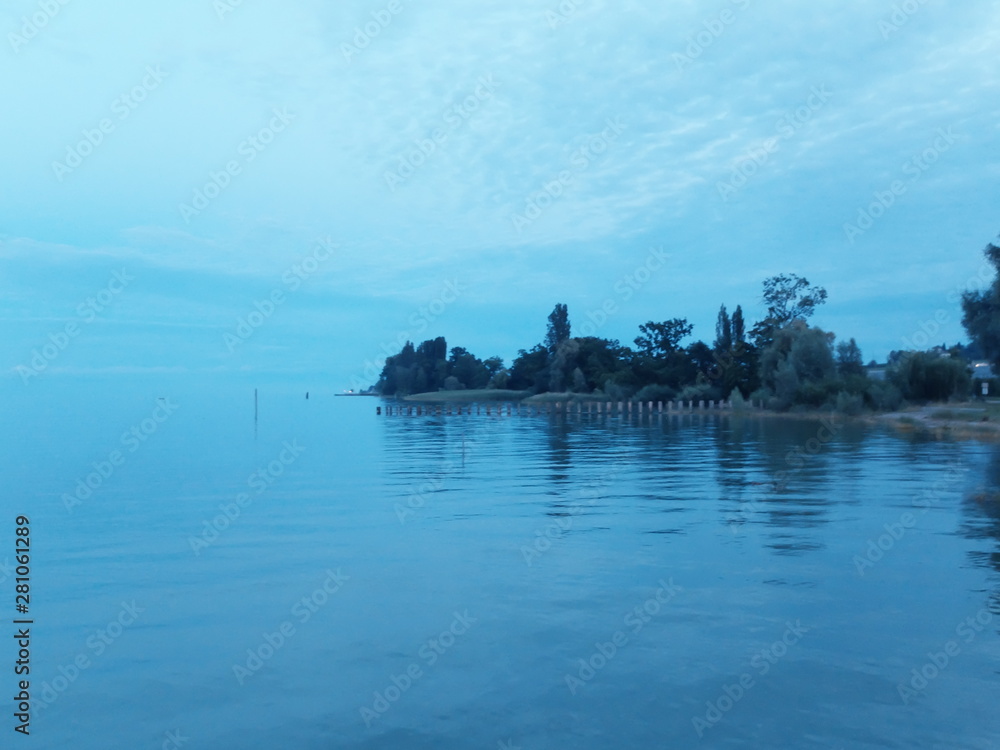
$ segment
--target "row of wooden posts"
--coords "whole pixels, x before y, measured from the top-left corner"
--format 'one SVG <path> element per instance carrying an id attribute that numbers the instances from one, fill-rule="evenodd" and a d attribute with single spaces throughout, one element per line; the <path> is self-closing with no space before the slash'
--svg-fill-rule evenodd
<path id="1" fill-rule="evenodd" d="M 389 416 L 442 416 L 463 415 L 512 416 L 568 413 L 585 414 L 681 413 L 702 410 L 716 411 L 732 409 L 732 401 L 702 401 L 650 401 L 642 402 L 622 401 L 552 402 L 536 404 L 527 404 L 503 402 L 481 403 L 406 404 L 389 404 L 377 407 L 377 413 Z M 753 401 L 748 405 L 754 408 L 761 408 L 762 404 Z"/>

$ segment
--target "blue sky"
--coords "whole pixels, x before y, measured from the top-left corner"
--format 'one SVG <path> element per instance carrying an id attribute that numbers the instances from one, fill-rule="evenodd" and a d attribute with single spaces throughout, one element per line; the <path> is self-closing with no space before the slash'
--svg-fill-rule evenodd
<path id="1" fill-rule="evenodd" d="M 185 0 L 160 4 L 14 0 L 1 11 L 0 233 L 3 378 L 16 385 L 35 354 L 38 378 L 156 374 L 285 377 L 351 386 L 397 339 L 441 336 L 480 355 L 510 357 L 543 339 L 546 316 L 556 302 L 567 302 L 576 331 L 609 300 L 614 311 L 593 333 L 631 343 L 641 322 L 687 316 L 697 338 L 711 340 L 719 304 L 742 305 L 751 322 L 761 316 L 761 281 L 774 273 L 798 273 L 830 292 L 814 323 L 860 343 L 866 359 L 881 359 L 927 328 L 932 342 L 964 340 L 956 294 L 983 273 L 982 249 L 1000 231 L 1000 2 L 657 2 L 570 0 L 563 2 L 292 2 Z"/>

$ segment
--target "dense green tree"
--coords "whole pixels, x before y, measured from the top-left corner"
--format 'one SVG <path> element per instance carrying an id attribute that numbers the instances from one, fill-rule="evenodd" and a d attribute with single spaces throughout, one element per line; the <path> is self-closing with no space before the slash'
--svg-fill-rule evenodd
<path id="1" fill-rule="evenodd" d="M 549 350 L 544 346 L 540 344 L 528 350 L 521 349 L 511 365 L 509 387 L 515 390 L 530 390 L 538 393 L 544 391 L 547 386 L 547 369 L 549 357 Z"/>
<path id="2" fill-rule="evenodd" d="M 742 308 L 738 304 L 731 318 L 731 336 L 734 347 L 746 342 L 746 334 L 745 323 Z"/>
<path id="3" fill-rule="evenodd" d="M 761 351 L 759 359 L 759 378 L 766 391 L 777 398 L 779 408 L 786 408 L 798 400 L 801 390 L 808 385 L 818 387 L 825 382 L 835 381 L 836 367 L 833 352 L 833 335 L 816 328 L 811 328 L 802 320 L 796 320 L 776 331 L 772 341 Z"/>
<path id="4" fill-rule="evenodd" d="M 764 283 L 769 315 L 751 333 L 755 343 L 748 341 L 741 305 L 730 316 L 725 305 L 719 307 L 713 345 L 700 341 L 681 346 L 694 329 L 683 317 L 640 325 L 635 349 L 598 337 L 571 338 L 567 307 L 558 303 L 549 317 L 545 341 L 529 350 L 521 349 L 508 370 L 499 356 L 482 360 L 461 346 L 448 350 L 444 337 L 426 340 L 417 346 L 407 340 L 399 353 L 387 359 L 376 387 L 385 396 L 401 396 L 423 391 L 495 388 L 541 392 L 601 393 L 608 399 L 695 400 L 743 396 L 764 400 L 773 408 L 800 406 L 837 409 L 854 415 L 864 408 L 896 409 L 904 397 L 916 401 L 948 399 L 968 396 L 970 380 L 968 360 L 979 355 L 986 334 L 967 347 L 958 344 L 946 352 L 891 352 L 889 381 L 877 381 L 866 376 L 860 347 L 853 338 L 834 346 L 834 335 L 809 326 L 806 320 L 826 297 L 825 291 L 796 276 L 775 276 Z M 966 295 L 962 302 L 970 331 L 989 331 L 1000 294 L 1000 279 L 989 292 Z M 991 245 L 987 253 L 1000 274 L 1000 248 Z"/>
<path id="5" fill-rule="evenodd" d="M 559 345 L 570 338 L 571 332 L 571 327 L 568 315 L 568 310 L 567 305 L 557 303 L 548 317 L 548 322 L 545 340 L 545 345 L 550 352 L 554 353 Z"/>
<path id="6" fill-rule="evenodd" d="M 396 364 L 402 367 L 410 367 L 414 365 L 416 361 L 415 349 L 411 341 L 406 341 L 398 357 Z"/>
<path id="7" fill-rule="evenodd" d="M 490 378 L 490 373 L 482 361 L 462 347 L 453 347 L 448 360 L 448 374 L 456 378 L 462 388 L 478 389 L 485 388 Z"/>
<path id="8" fill-rule="evenodd" d="M 719 311 L 716 327 L 716 337 L 713 347 L 713 363 L 702 370 L 708 382 L 714 385 L 724 397 L 728 397 L 736 388 L 743 394 L 750 394 L 760 386 L 757 376 L 757 353 L 755 348 L 746 341 L 745 323 L 742 308 L 738 305 L 732 315 L 728 315 L 724 304 Z"/>
<path id="9" fill-rule="evenodd" d="M 483 361 L 483 365 L 486 367 L 489 377 L 491 378 L 495 377 L 497 373 L 504 369 L 503 364 L 503 359 L 498 356 L 492 356 Z"/>
<path id="10" fill-rule="evenodd" d="M 852 375 L 861 376 L 865 375 L 862 353 L 854 338 L 852 338 L 847 342 L 840 342 L 837 346 L 837 368 L 838 372 L 841 377 L 847 377 Z"/>
<path id="11" fill-rule="evenodd" d="M 398 395 L 402 396 L 441 388 L 448 374 L 448 367 L 446 359 L 447 346 L 443 336 L 423 342 L 415 349 L 412 343 L 407 340 L 399 354 L 391 356 L 387 359 L 376 387 L 379 393 L 388 396 Z"/>
<path id="12" fill-rule="evenodd" d="M 608 381 L 621 384 L 632 383 L 633 373 L 630 365 L 633 355 L 632 351 L 615 340 L 611 340 L 595 337 L 584 337 L 575 340 L 579 343 L 576 365 L 582 371 L 587 382 L 587 388 L 592 391 L 602 389 Z"/>
<path id="13" fill-rule="evenodd" d="M 961 301 L 963 313 L 962 323 L 974 343 L 986 358 L 996 367 L 1000 367 L 1000 247 L 990 242 L 984 250 L 984 255 L 997 272 L 998 276 L 987 289 L 966 291 L 962 296 Z"/>
<path id="14" fill-rule="evenodd" d="M 641 353 L 649 357 L 665 357 L 677 352 L 681 341 L 692 333 L 694 327 L 688 323 L 686 319 L 675 318 L 661 323 L 650 321 L 639 326 L 642 335 L 635 339 L 635 343 Z"/>
<path id="15" fill-rule="evenodd" d="M 568 339 L 559 343 L 549 360 L 548 369 L 548 390 L 552 392 L 562 392 L 568 389 L 572 372 L 576 365 L 580 347 L 577 339 Z"/>
<path id="16" fill-rule="evenodd" d="M 684 379 L 689 383 L 708 383 L 711 379 L 710 375 L 716 363 L 716 352 L 704 342 L 698 341 L 693 343 L 686 348 L 686 353 L 689 365 L 688 377 Z"/>
<path id="17" fill-rule="evenodd" d="M 732 350 L 734 341 L 732 323 L 724 303 L 720 308 L 717 318 L 716 327 L 716 336 L 713 347 L 717 353 L 727 353 Z"/>
<path id="18" fill-rule="evenodd" d="M 796 320 L 807 320 L 819 305 L 824 304 L 827 298 L 827 291 L 821 287 L 810 285 L 807 279 L 793 274 L 784 274 L 768 278 L 763 283 L 763 300 L 767 310 L 765 318 L 757 323 L 751 333 L 755 343 L 761 349 L 769 345 L 774 338 L 776 332 Z"/>
<path id="19" fill-rule="evenodd" d="M 425 393 L 431 389 L 431 382 L 427 374 L 427 370 L 423 367 L 416 367 L 412 372 L 412 387 L 410 392 L 415 393 Z"/>
<path id="20" fill-rule="evenodd" d="M 510 371 L 506 368 L 502 368 L 492 375 L 487 385 L 488 388 L 499 389 L 506 389 L 510 388 Z"/>

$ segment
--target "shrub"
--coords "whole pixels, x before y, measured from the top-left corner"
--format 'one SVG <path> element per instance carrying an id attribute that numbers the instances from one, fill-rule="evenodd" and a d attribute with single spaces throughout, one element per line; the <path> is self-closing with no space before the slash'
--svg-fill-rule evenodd
<path id="1" fill-rule="evenodd" d="M 896 411 L 903 405 L 903 395 L 897 386 L 890 382 L 880 381 L 870 381 L 868 389 L 865 395 L 868 406 L 877 411 Z"/>
<path id="2" fill-rule="evenodd" d="M 796 403 L 818 408 L 827 405 L 834 405 L 838 394 L 842 391 L 844 385 L 839 381 L 826 379 L 821 381 L 807 382 L 800 386 L 796 395 Z"/>
<path id="3" fill-rule="evenodd" d="M 605 382 L 603 390 L 609 400 L 614 401 L 619 401 L 628 399 L 632 391 L 628 388 L 612 381 L 610 379 Z"/>
<path id="4" fill-rule="evenodd" d="M 747 409 L 747 403 L 739 389 L 735 387 L 729 397 L 732 403 L 732 409 L 735 411 L 741 411 Z"/>
<path id="5" fill-rule="evenodd" d="M 968 397 L 971 389 L 971 378 L 965 363 L 957 359 L 928 352 L 906 352 L 890 371 L 890 379 L 900 390 L 904 398 L 918 402 L 935 401 L 943 401 Z"/>
<path id="6" fill-rule="evenodd" d="M 862 395 L 858 394 L 852 394 L 845 391 L 841 391 L 836 395 L 835 406 L 837 412 L 851 416 L 856 416 L 862 412 L 864 408 L 864 399 Z"/>

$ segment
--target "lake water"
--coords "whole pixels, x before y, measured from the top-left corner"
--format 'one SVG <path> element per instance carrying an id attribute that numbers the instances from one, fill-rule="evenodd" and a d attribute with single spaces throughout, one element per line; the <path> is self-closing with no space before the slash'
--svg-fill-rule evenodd
<path id="1" fill-rule="evenodd" d="M 262 385 L 258 431 L 254 436 L 252 385 L 186 388 L 170 381 L 64 385 L 39 379 L 0 405 L 6 461 L 3 527 L 13 540 L 15 515 L 30 516 L 32 548 L 31 736 L 2 746 L 42 748 L 624 748 L 998 748 L 1000 738 L 1000 503 L 989 494 L 1000 486 L 1000 450 L 986 443 L 926 441 L 860 425 L 708 415 L 620 417 L 377 417 L 374 398 L 334 398 L 331 391 Z M 3 733 L 11 738 L 15 721 L 7 709 Z M 13 580 L 6 580 L 3 601 L 13 601 Z M 5 665 L 4 695 L 16 687 Z M 4 662 L 16 656 L 9 637 Z"/>

